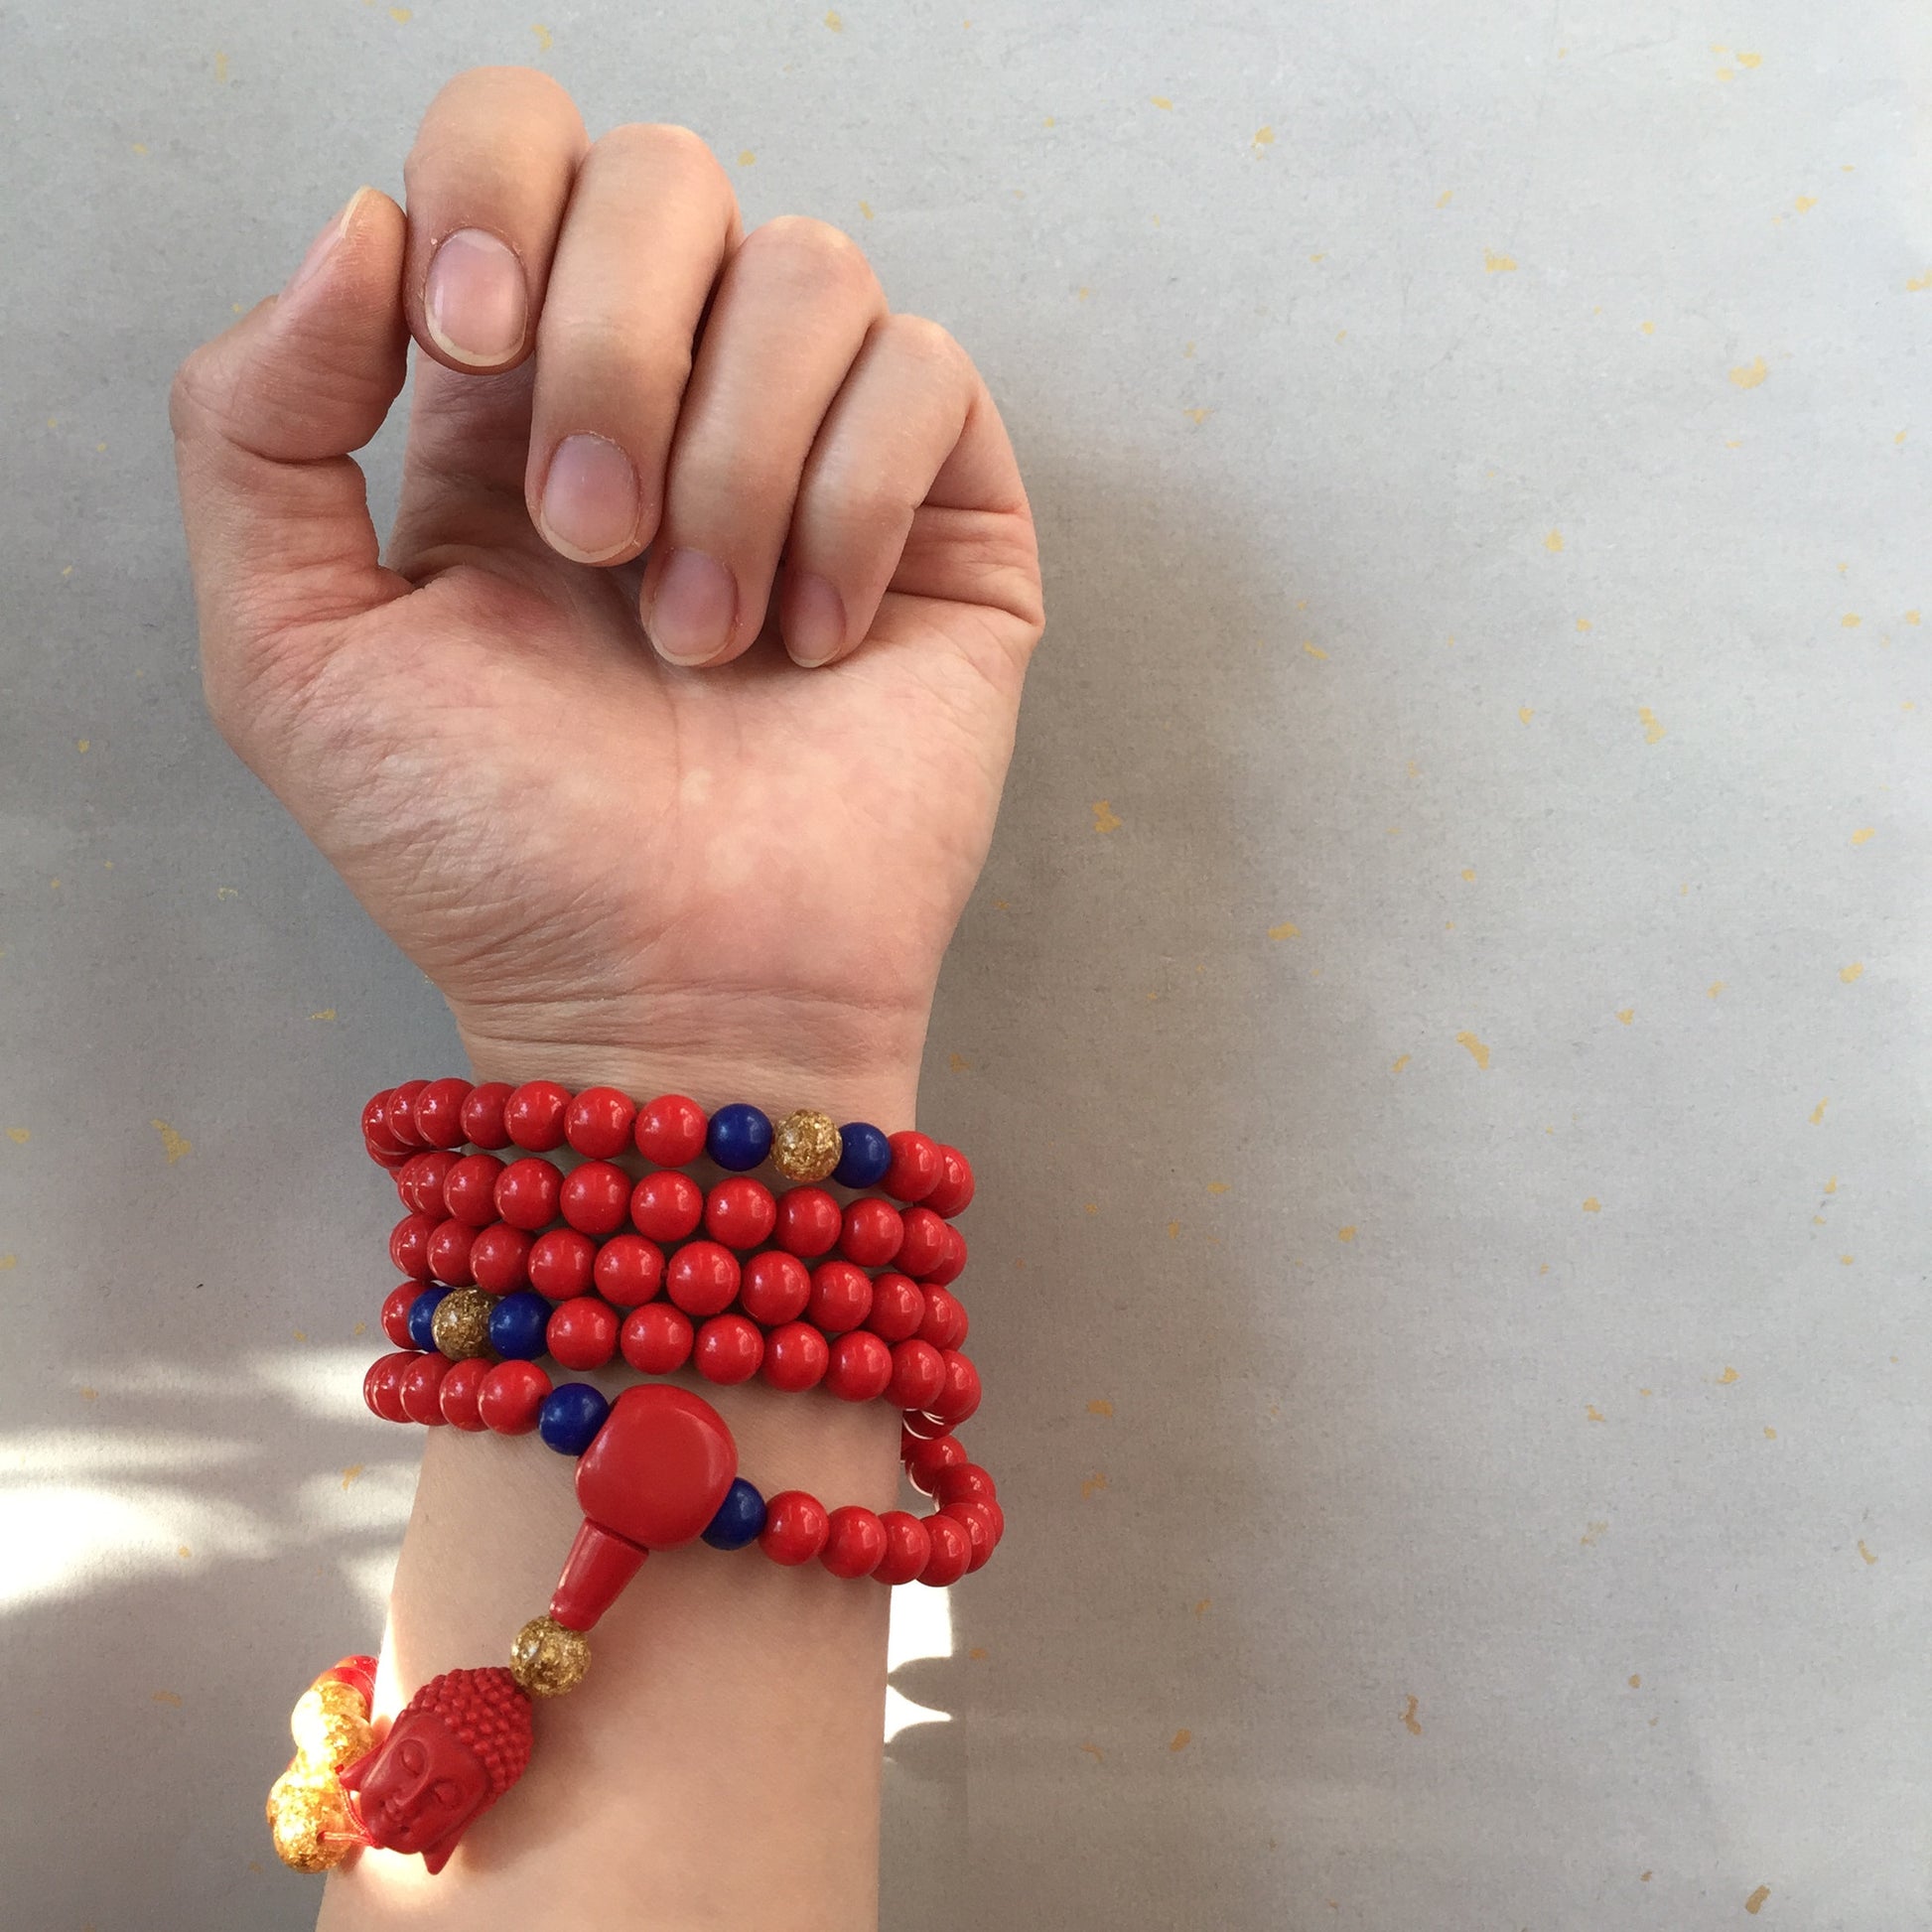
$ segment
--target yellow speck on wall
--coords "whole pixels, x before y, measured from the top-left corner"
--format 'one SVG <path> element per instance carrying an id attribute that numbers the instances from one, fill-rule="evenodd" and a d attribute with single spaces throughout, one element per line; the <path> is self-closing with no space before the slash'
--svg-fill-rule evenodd
<path id="1" fill-rule="evenodd" d="M 1740 52 L 1735 56 L 1739 66 L 1748 69 L 1756 69 L 1762 66 L 1763 58 L 1759 52 Z"/>
<path id="2" fill-rule="evenodd" d="M 341 1487 L 345 1493 L 364 1471 L 365 1465 L 361 1463 L 345 1466 L 341 1473 Z"/>
<path id="3" fill-rule="evenodd" d="M 1490 1062 L 1490 1047 L 1479 1039 L 1473 1033 L 1465 1030 L 1455 1036 L 1457 1043 L 1466 1048 L 1479 1068 L 1486 1070 Z"/>
<path id="4" fill-rule="evenodd" d="M 1922 275 L 1908 279 L 1905 284 L 1906 292 L 1921 292 L 1932 287 L 1932 270 Z"/>
<path id="5" fill-rule="evenodd" d="M 1345 1243 L 1351 1242 L 1355 1237 L 1358 1228 L 1352 1224 L 1337 1229 L 1337 1239 Z"/>
<path id="6" fill-rule="evenodd" d="M 1586 1411 L 1587 1422 L 1601 1423 L 1606 1420 L 1602 1413 L 1596 1409 L 1593 1404 L 1586 1404 Z"/>
<path id="7" fill-rule="evenodd" d="M 1768 1884 L 1759 1884 L 1744 1901 L 1744 1909 L 1748 1914 L 1756 1915 L 1769 1897 L 1771 1888 Z"/>
<path id="8" fill-rule="evenodd" d="M 1643 727 L 1646 743 L 1653 745 L 1659 743 L 1667 734 L 1666 729 L 1649 707 L 1639 707 L 1638 716 Z"/>
<path id="9" fill-rule="evenodd" d="M 1505 253 L 1485 250 L 1484 267 L 1487 273 L 1515 272 L 1519 265 L 1515 258 Z"/>
<path id="10" fill-rule="evenodd" d="M 334 1022 L 339 1018 L 337 1009 L 331 1008 L 312 1013 L 309 1017 L 311 1021 L 324 1022 Z"/>
<path id="11" fill-rule="evenodd" d="M 1286 921 L 1268 929 L 1267 935 L 1270 940 L 1279 941 L 1300 936 L 1300 929 L 1293 921 Z"/>
<path id="12" fill-rule="evenodd" d="M 226 84 L 229 78 L 228 59 L 225 53 L 217 50 L 213 56 L 213 71 L 217 84 Z"/>
<path id="13" fill-rule="evenodd" d="M 1401 1715 L 1401 1722 L 1410 1734 L 1419 1736 L 1424 1732 L 1418 1717 L 1419 1699 L 1414 1695 L 1407 1695 L 1405 1708 Z"/>
<path id="14" fill-rule="evenodd" d="M 1090 1754 L 1097 1763 L 1104 1762 L 1104 1753 L 1100 1747 L 1090 1742 L 1084 1742 L 1078 1747 L 1084 1752 Z"/>
<path id="15" fill-rule="evenodd" d="M 1453 196 L 1453 190 L 1445 190 L 1438 200 L 1436 206 L 1439 209 L 1449 207 Z"/>
<path id="16" fill-rule="evenodd" d="M 1875 834 L 1875 826 L 1857 829 L 1851 836 L 1851 843 L 1855 846 L 1860 846 L 1869 841 Z"/>
<path id="17" fill-rule="evenodd" d="M 1207 1183 L 1207 1190 L 1210 1194 L 1219 1195 L 1224 1195 L 1230 1191 L 1230 1183 L 1223 1181 L 1216 1180 Z"/>
<path id="18" fill-rule="evenodd" d="M 1738 1371 L 1732 1366 L 1726 1365 L 1717 1380 L 1719 1386 L 1728 1386 L 1740 1379 Z"/>
<path id="19" fill-rule="evenodd" d="M 754 150 L 744 149 L 739 152 L 737 159 L 740 166 L 748 167 L 755 164 L 757 158 Z"/>
<path id="20" fill-rule="evenodd" d="M 1465 883 L 1473 883 L 1476 877 L 1474 869 L 1465 867 L 1461 870 L 1460 877 Z"/>
<path id="21" fill-rule="evenodd" d="M 986 1661 L 991 1654 L 985 1646 L 973 1646 L 967 1653 L 970 1661 Z"/>
<path id="22" fill-rule="evenodd" d="M 1151 104 L 1164 111 L 1172 111 L 1173 103 L 1170 96 L 1149 96 Z"/>
<path id="23" fill-rule="evenodd" d="M 1810 1124 L 1822 1124 L 1829 1099 L 1821 1099 L 1810 1116 Z"/>
<path id="24" fill-rule="evenodd" d="M 1601 1202 L 1596 1196 L 1587 1197 L 1583 1204 L 1583 1211 L 1594 1213 L 1601 1211 Z"/>
<path id="25" fill-rule="evenodd" d="M 1840 969 L 1840 977 L 1842 982 L 1849 983 L 1856 981 L 1863 975 L 1864 968 L 1863 963 L 1855 961 Z"/>
<path id="26" fill-rule="evenodd" d="M 1110 833 L 1120 827 L 1123 821 L 1112 809 L 1108 800 L 1102 799 L 1093 802 L 1092 809 L 1094 822 L 1093 829 L 1102 834 Z"/>
<path id="27" fill-rule="evenodd" d="M 834 33 L 842 32 L 843 23 L 837 11 L 828 11 L 824 17 L 824 24 L 828 30 Z"/>
<path id="28" fill-rule="evenodd" d="M 1405 1069 L 1411 1062 L 1412 1055 L 1407 1054 L 1400 1056 L 1392 1063 L 1391 1071 L 1397 1073 Z"/>
<path id="29" fill-rule="evenodd" d="M 1732 367 L 1728 372 L 1729 380 L 1740 389 L 1749 389 L 1760 385 L 1767 379 L 1768 370 L 1764 357 L 1760 354 L 1751 363 Z"/>
<path id="30" fill-rule="evenodd" d="M 18 1263 L 17 1254 L 9 1253 L 0 1256 L 0 1272 L 5 1272 L 14 1269 Z"/>
<path id="31" fill-rule="evenodd" d="M 1878 1557 L 1870 1551 L 1863 1539 L 1860 1539 L 1857 1546 L 1860 1554 L 1864 1562 L 1868 1566 L 1877 1564 Z"/>
<path id="32" fill-rule="evenodd" d="M 180 1695 L 168 1690 L 157 1690 L 152 1695 L 152 1702 L 176 1708 L 181 1707 L 183 1701 Z"/>
<path id="33" fill-rule="evenodd" d="M 1763 1429 L 1763 1434 L 1767 1440 L 1777 1440 L 1777 1432 L 1775 1428 L 1767 1425 Z"/>
<path id="34" fill-rule="evenodd" d="M 1177 1239 L 1181 1229 L 1181 1223 L 1177 1220 L 1171 1220 L 1167 1225 L 1167 1231 L 1170 1239 Z"/>
<path id="35" fill-rule="evenodd" d="M 1170 1752 L 1178 1752 L 1186 1749 L 1191 1741 L 1191 1732 L 1186 1726 L 1176 1730 L 1170 1742 L 1169 1746 Z"/>
<path id="36" fill-rule="evenodd" d="M 150 1121 L 150 1126 L 160 1134 L 167 1165 L 172 1167 L 192 1151 L 192 1144 L 166 1122 L 157 1118 Z"/>
<path id="37" fill-rule="evenodd" d="M 1918 626 L 1921 622 L 1921 613 L 1917 610 L 1908 610 L 1903 615 L 1904 621 L 1909 625 Z"/>
<path id="38" fill-rule="evenodd" d="M 1252 145 L 1257 149 L 1264 149 L 1272 145 L 1276 139 L 1272 125 L 1265 125 L 1257 130 L 1252 139 Z"/>
<path id="39" fill-rule="evenodd" d="M 1640 1674 L 1634 1673 L 1629 1676 L 1627 1681 L 1629 1688 L 1635 1689 L 1640 1688 L 1641 1681 Z"/>
<path id="40" fill-rule="evenodd" d="M 410 8 L 393 6 L 388 9 L 390 19 L 399 24 L 408 24 L 414 16 Z"/>
<path id="41" fill-rule="evenodd" d="M 1530 723 L 1534 715 L 1533 709 L 1526 706 L 1519 708 L 1518 714 L 1520 722 L 1526 726 Z"/>
<path id="42" fill-rule="evenodd" d="M 1554 554 L 1564 551 L 1564 539 L 1560 529 L 1552 528 L 1545 537 L 1544 544 L 1546 550 Z"/>
<path id="43" fill-rule="evenodd" d="M 1841 1265 L 1850 1266 L 1855 1264 L 1855 1256 L 1848 1254 L 1840 1256 Z"/>
<path id="44" fill-rule="evenodd" d="M 1606 1533 L 1609 1526 L 1608 1521 L 1594 1520 L 1587 1523 L 1586 1532 L 1580 1537 L 1580 1546 L 1593 1547 Z"/>
<path id="45" fill-rule="evenodd" d="M 1088 1413 L 1097 1417 L 1111 1418 L 1115 1412 L 1111 1399 L 1097 1397 L 1090 1400 L 1087 1406 Z"/>
<path id="46" fill-rule="evenodd" d="M 7 1131 L 8 1138 L 17 1145 L 27 1145 L 31 1139 L 31 1129 L 26 1127 L 9 1127 Z"/>
<path id="47" fill-rule="evenodd" d="M 1655 335 L 1655 323 L 1650 320 L 1645 320 L 1640 325 L 1640 333 L 1647 337 Z"/>
<path id="48" fill-rule="evenodd" d="M 1619 1023 L 1628 1026 L 1632 1025 L 1634 1020 L 1634 1007 L 1617 1010 L 1615 1016 Z"/>
<path id="49" fill-rule="evenodd" d="M 1817 205 L 1817 197 L 1802 195 L 1796 199 L 1794 206 L 1795 211 L 1801 213 L 1808 211 Z"/>
<path id="50" fill-rule="evenodd" d="M 554 38 L 548 26 L 541 23 L 532 23 L 530 30 L 536 41 L 538 53 L 550 52 L 554 44 Z"/>
<path id="51" fill-rule="evenodd" d="M 1861 615 L 1854 613 L 1846 613 L 1841 620 L 1841 626 L 1848 629 L 1860 627 L 1863 621 Z"/>
<path id="52" fill-rule="evenodd" d="M 1083 1500 L 1089 1499 L 1098 1492 L 1107 1488 L 1108 1483 L 1105 1471 L 1096 1471 L 1082 1481 L 1081 1492 Z"/>
<path id="53" fill-rule="evenodd" d="M 971 1070 L 971 1063 L 955 1050 L 949 1054 L 949 1070 L 956 1072 Z"/>
<path id="54" fill-rule="evenodd" d="M 1196 427 L 1200 426 L 1206 419 L 1214 413 L 1212 407 L 1196 407 L 1184 409 L 1183 413 L 1189 418 Z"/>
<path id="55" fill-rule="evenodd" d="M 76 741 L 76 752 L 83 755 L 90 751 L 90 740 L 80 739 Z"/>
<path id="56" fill-rule="evenodd" d="M 1720 980 L 1715 982 L 1707 989 L 1708 997 L 1715 1001 L 1725 988 L 1726 983 Z"/>
<path id="57" fill-rule="evenodd" d="M 1328 657 L 1328 653 L 1314 644 L 1311 639 L 1304 639 L 1302 646 L 1304 653 L 1317 659 L 1325 661 Z"/>
<path id="58" fill-rule="evenodd" d="M 864 219 L 871 220 L 875 218 L 874 211 L 870 204 L 863 200 L 858 204 Z"/>

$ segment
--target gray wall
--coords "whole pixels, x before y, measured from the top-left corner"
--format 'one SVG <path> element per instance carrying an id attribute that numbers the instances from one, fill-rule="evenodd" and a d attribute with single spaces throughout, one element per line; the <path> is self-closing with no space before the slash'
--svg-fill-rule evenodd
<path id="1" fill-rule="evenodd" d="M 728 158 L 751 222 L 795 208 L 853 228 L 898 306 L 940 317 L 977 354 L 1007 412 L 1039 511 L 1051 611 L 995 854 L 947 965 L 923 1111 L 980 1160 L 971 1299 L 1011 1541 L 894 1674 L 915 1721 L 890 1746 L 887 1922 L 922 1928 L 1711 1927 L 1899 1928 L 1928 1922 L 1926 1197 L 1931 576 L 1925 557 L 1932 228 L 1922 119 L 1932 36 L 1907 4 L 1745 11 L 1650 0 L 1113 8 L 956 0 L 953 7 L 638 5 L 62 3 L 4 7 L 4 655 L 0 1436 L 7 1758 L 0 1824 L 8 1927 L 181 1932 L 307 1925 L 318 1892 L 273 1864 L 258 1812 L 295 1692 L 340 1649 L 372 1641 L 410 1485 L 402 1449 L 357 1408 L 392 1208 L 354 1145 L 355 1107 L 399 1073 L 459 1065 L 446 1016 L 203 719 L 162 400 L 178 355 L 280 282 L 319 223 L 364 179 L 396 192 L 413 122 L 443 77 L 473 62 L 536 61 L 573 87 L 589 121 L 683 119 Z M 394 443 L 371 454 L 378 501 L 393 499 Z"/>

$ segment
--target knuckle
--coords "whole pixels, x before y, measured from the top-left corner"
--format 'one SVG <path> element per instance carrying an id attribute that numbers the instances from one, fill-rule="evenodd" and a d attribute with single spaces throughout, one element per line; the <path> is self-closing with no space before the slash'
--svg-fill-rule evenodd
<path id="1" fill-rule="evenodd" d="M 172 432 L 177 440 L 187 440 L 220 413 L 219 392 L 213 345 L 204 344 L 189 354 L 176 370 L 169 393 L 169 419 Z"/>
<path id="2" fill-rule="evenodd" d="M 592 160 L 619 158 L 639 161 L 658 171 L 667 171 L 690 178 L 702 178 L 730 193 L 725 170 L 703 137 L 685 125 L 670 123 L 624 123 L 607 132 L 593 145 Z"/>
<path id="3" fill-rule="evenodd" d="M 893 314 L 881 326 L 887 345 L 895 354 L 936 375 L 950 375 L 967 371 L 971 366 L 963 348 L 943 326 L 927 318 L 909 314 Z"/>
<path id="4" fill-rule="evenodd" d="M 785 214 L 763 224 L 748 237 L 739 254 L 759 271 L 808 288 L 830 287 L 870 297 L 879 285 L 862 248 L 849 234 L 833 225 L 807 216 Z"/>

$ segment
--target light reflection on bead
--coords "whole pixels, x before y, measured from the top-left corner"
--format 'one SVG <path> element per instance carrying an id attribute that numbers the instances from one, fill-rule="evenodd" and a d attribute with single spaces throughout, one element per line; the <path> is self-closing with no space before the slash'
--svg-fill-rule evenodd
<path id="1" fill-rule="evenodd" d="M 436 1350 L 452 1361 L 483 1357 L 490 1352 L 489 1325 L 495 1299 L 481 1289 L 470 1287 L 451 1290 L 436 1306 L 431 1323 Z"/>
<path id="2" fill-rule="evenodd" d="M 844 1152 L 838 1127 L 827 1114 L 810 1110 L 796 1110 L 779 1123 L 772 1138 L 771 1159 L 778 1172 L 792 1181 L 808 1183 L 817 1182 L 833 1174 Z"/>

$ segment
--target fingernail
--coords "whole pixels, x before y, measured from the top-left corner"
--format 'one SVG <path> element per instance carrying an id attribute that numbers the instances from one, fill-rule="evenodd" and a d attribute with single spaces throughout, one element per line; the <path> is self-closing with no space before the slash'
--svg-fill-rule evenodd
<path id="1" fill-rule="evenodd" d="M 733 576 L 722 564 L 699 550 L 680 548 L 673 550 L 660 579 L 644 625 L 656 650 L 671 662 L 689 665 L 706 663 L 728 643 L 736 615 L 737 593 Z"/>
<path id="2" fill-rule="evenodd" d="M 538 514 L 545 539 L 559 552 L 580 562 L 601 562 L 628 546 L 633 539 L 638 512 L 638 491 L 635 473 L 626 455 L 616 443 L 596 435 L 578 433 L 560 443 L 550 463 Z"/>
<path id="3" fill-rule="evenodd" d="M 474 366 L 491 366 L 507 359 L 523 345 L 527 322 L 527 294 L 521 267 L 512 251 L 499 239 L 483 230 L 466 229 L 448 235 L 437 248 L 425 281 L 425 314 L 428 331 L 439 348 L 456 360 Z"/>
<path id="4" fill-rule="evenodd" d="M 787 647 L 795 662 L 808 669 L 823 665 L 839 652 L 845 641 L 847 620 L 842 598 L 829 581 L 813 572 L 794 573 L 789 586 L 788 621 L 785 626 Z"/>
<path id="5" fill-rule="evenodd" d="M 352 224 L 357 208 L 370 190 L 365 187 L 357 190 L 339 214 L 331 219 L 317 235 L 287 285 L 285 293 L 292 295 L 312 279 L 321 269 Z"/>

